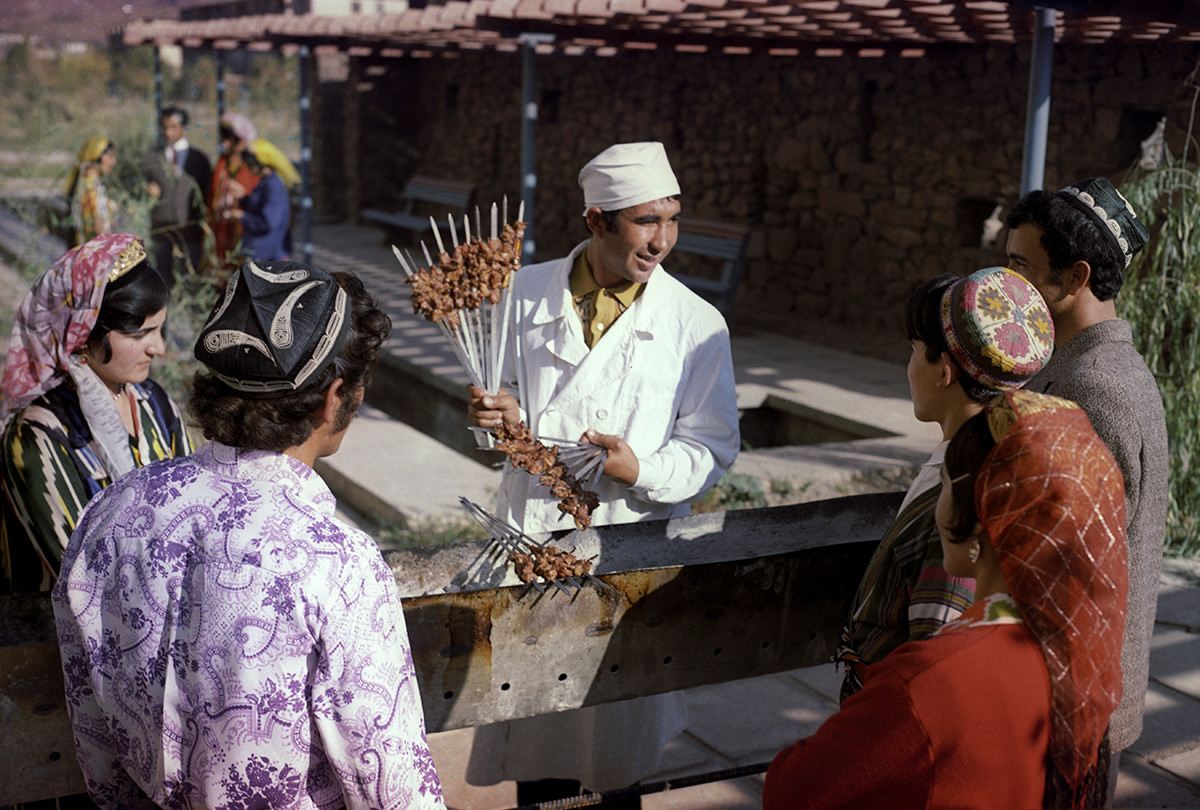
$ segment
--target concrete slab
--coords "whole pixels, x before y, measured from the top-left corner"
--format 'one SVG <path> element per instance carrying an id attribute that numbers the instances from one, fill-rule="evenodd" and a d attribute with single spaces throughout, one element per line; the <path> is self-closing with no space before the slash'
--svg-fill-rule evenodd
<path id="1" fill-rule="evenodd" d="M 1177 808 L 1200 807 L 1200 788 L 1159 767 L 1155 764 L 1125 752 L 1122 756 L 1114 804 L 1114 808 Z"/>
<path id="2" fill-rule="evenodd" d="M 1156 676 L 1152 674 L 1146 699 L 1143 720 L 1143 731 L 1140 738 L 1127 750 L 1151 760 L 1185 750 L 1196 743 L 1200 726 L 1200 702 L 1186 694 L 1178 692 L 1157 682 Z"/>
<path id="3" fill-rule="evenodd" d="M 643 796 L 642 810 L 759 810 L 762 806 L 762 776 L 754 776 L 684 788 Z"/>
<path id="4" fill-rule="evenodd" d="M 814 694 L 799 681 L 791 677 L 766 676 L 688 690 L 689 723 L 688 732 L 736 765 L 746 765 L 770 761 L 781 749 L 816 731 L 832 711 L 827 702 Z"/>
<path id="5" fill-rule="evenodd" d="M 447 810 L 494 810 L 498 808 L 510 808 L 516 806 L 516 783 L 509 781 L 487 787 L 476 787 L 466 783 L 465 774 L 474 735 L 474 729 L 468 728 L 451 731 L 429 734 L 428 740 L 436 768 L 442 783 Z"/>
<path id="6" fill-rule="evenodd" d="M 668 743 L 661 752 L 656 772 L 644 780 L 648 782 L 674 778 L 685 775 L 707 772 L 728 768 L 732 765 L 727 758 L 704 743 L 687 729 Z M 695 717 L 689 713 L 689 718 Z"/>
<path id="7" fill-rule="evenodd" d="M 838 709 L 843 673 L 842 669 L 838 669 L 831 663 L 818 666 L 795 670 L 785 674 L 801 683 L 824 703 L 830 709 L 830 713 Z"/>
<path id="8" fill-rule="evenodd" d="M 1200 634 L 1168 626 L 1159 625 L 1151 640 L 1150 670 L 1155 681 L 1200 701 Z"/>
<path id="9" fill-rule="evenodd" d="M 1200 785 L 1200 743 L 1195 748 L 1173 755 L 1156 760 L 1155 764 L 1161 768 L 1185 780 L 1193 785 Z"/>
<path id="10" fill-rule="evenodd" d="M 501 472 L 448 448 L 439 442 L 365 404 L 344 438 L 339 452 L 318 462 L 316 469 L 327 481 L 337 496 L 355 511 L 379 522 L 400 523 L 425 518 L 464 514 L 458 502 L 459 496 L 465 496 L 482 505 L 490 506 L 494 503 Z"/>
<path id="11" fill-rule="evenodd" d="M 1174 558 L 1164 560 L 1156 614 L 1156 623 L 1169 625 L 1188 629 L 1194 633 L 1200 633 L 1200 561 Z"/>

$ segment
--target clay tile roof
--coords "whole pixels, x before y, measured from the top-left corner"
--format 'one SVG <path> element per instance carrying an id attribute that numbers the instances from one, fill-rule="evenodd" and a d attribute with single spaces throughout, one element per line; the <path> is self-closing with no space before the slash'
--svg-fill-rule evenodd
<path id="1" fill-rule="evenodd" d="M 715 52 L 838 53 L 877 56 L 882 49 L 914 56 L 928 46 L 1026 42 L 1032 39 L 1035 12 L 1029 4 L 994 0 L 801 0 L 788 4 L 772 0 L 426 0 L 426 6 L 398 14 L 327 16 L 276 14 L 235 16 L 238 0 L 217 0 L 215 5 L 185 7 L 180 20 L 136 20 L 122 30 L 125 43 L 181 44 L 198 48 L 292 47 L 300 43 L 361 53 L 450 52 L 488 47 L 510 51 L 518 48 L 521 32 L 553 34 L 553 44 L 542 42 L 538 50 L 577 54 L 613 54 L 622 49 L 668 48 L 678 52 Z M 1200 3 L 1181 4 L 1175 0 L 1088 0 L 1086 13 L 1058 12 L 1055 38 L 1060 44 L 1200 42 Z M 1074 0 L 1044 0 L 1048 6 L 1079 6 Z"/>

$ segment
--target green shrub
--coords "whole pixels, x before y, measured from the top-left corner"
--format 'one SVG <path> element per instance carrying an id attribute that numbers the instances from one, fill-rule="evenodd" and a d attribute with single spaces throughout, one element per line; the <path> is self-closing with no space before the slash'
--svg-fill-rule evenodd
<path id="1" fill-rule="evenodd" d="M 477 521 L 463 513 L 450 515 L 427 517 L 414 520 L 403 526 L 384 526 L 376 534 L 377 543 L 382 551 L 405 548 L 440 545 L 486 538 L 487 534 Z"/>
<path id="2" fill-rule="evenodd" d="M 1185 556 L 1200 553 L 1200 488 L 1191 477 L 1193 460 L 1200 464 L 1200 168 L 1192 132 L 1188 129 L 1184 156 L 1147 171 L 1138 168 L 1121 190 L 1152 233 L 1149 244 L 1131 263 L 1118 303 L 1121 316 L 1131 322 L 1136 346 L 1157 380 L 1163 397 L 1169 441 L 1170 497 L 1167 520 L 1167 551 Z M 1200 86 L 1190 86 L 1193 96 L 1200 99 Z"/>
<path id="3" fill-rule="evenodd" d="M 724 511 L 739 509 L 760 508 L 767 506 L 767 499 L 762 482 L 754 476 L 738 473 L 727 472 L 704 496 L 692 505 L 692 513 Z"/>

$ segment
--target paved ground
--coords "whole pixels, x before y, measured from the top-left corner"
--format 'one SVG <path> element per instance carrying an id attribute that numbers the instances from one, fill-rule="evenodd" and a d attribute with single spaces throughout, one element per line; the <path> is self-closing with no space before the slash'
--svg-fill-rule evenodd
<path id="1" fill-rule="evenodd" d="M 768 403 L 881 427 L 892 435 L 837 444 L 760 449 L 742 454 L 736 469 L 778 483 L 794 496 L 827 497 L 846 491 L 861 470 L 894 471 L 920 461 L 937 436 L 911 419 L 903 367 L 768 336 L 734 335 L 740 406 L 753 409 Z M 1200 807 L 1200 563 L 1168 559 L 1163 571 L 1152 651 L 1150 688 L 1143 736 L 1122 758 L 1117 807 Z M 835 709 L 838 677 L 831 665 L 688 691 L 690 726 L 666 749 L 655 780 L 767 761 L 779 749 L 814 730 Z M 460 493 L 487 502 L 496 484 L 496 473 L 476 458 L 460 455 L 369 408 L 354 426 L 341 450 L 324 471 L 344 499 L 357 509 L 417 517 L 448 513 Z M 343 226 L 316 229 L 317 261 L 333 270 L 336 265 L 356 270 L 387 304 L 397 324 L 390 351 L 458 382 L 465 381 L 438 333 L 411 315 L 399 268 L 375 231 Z M 491 810 L 515 805 L 515 789 L 511 782 L 482 789 L 465 784 L 463 776 L 473 733 L 468 729 L 432 735 L 434 753 L 451 810 Z M 646 796 L 644 806 L 650 810 L 748 810 L 761 805 L 761 777 L 748 777 Z M 0 214 L 0 252 L 28 252 L 31 243 Z M 0 290 L 24 285 L 9 268 L 0 263 Z M 8 333 L 9 312 L 0 312 L 0 335 Z"/>

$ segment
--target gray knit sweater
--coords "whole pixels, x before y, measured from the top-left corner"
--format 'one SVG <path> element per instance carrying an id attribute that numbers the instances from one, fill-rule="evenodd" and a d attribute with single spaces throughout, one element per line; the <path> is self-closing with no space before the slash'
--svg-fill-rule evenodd
<path id="1" fill-rule="evenodd" d="M 1124 690 L 1122 700 L 1110 722 L 1110 740 L 1113 751 L 1125 750 L 1140 736 L 1149 672 L 1149 644 L 1153 628 L 1164 540 L 1168 494 L 1168 448 L 1162 400 L 1156 382 L 1132 344 L 1132 328 L 1126 320 L 1112 319 L 1088 327 L 1056 350 L 1047 364 L 1025 388 L 1075 401 L 1085 410 L 1095 430 L 1112 453 L 1123 474 L 1126 490 L 1129 578 L 1128 605 L 1122 659 Z"/>

